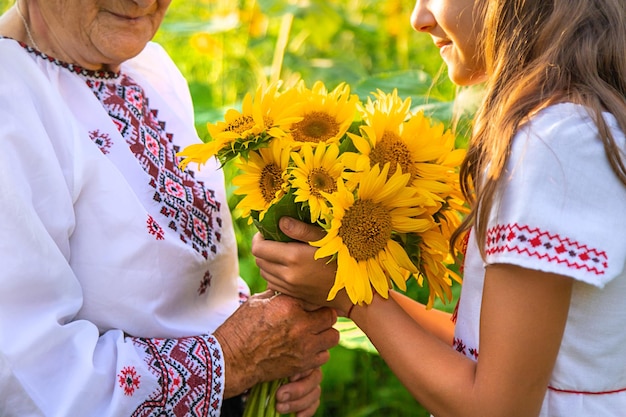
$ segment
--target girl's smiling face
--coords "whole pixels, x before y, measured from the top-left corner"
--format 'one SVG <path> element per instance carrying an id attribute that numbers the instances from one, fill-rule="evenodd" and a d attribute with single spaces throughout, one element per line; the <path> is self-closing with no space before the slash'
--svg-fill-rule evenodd
<path id="1" fill-rule="evenodd" d="M 482 21 L 477 20 L 474 10 L 475 5 L 479 0 L 417 0 L 411 18 L 411 23 L 415 30 L 430 34 L 448 68 L 449 77 L 457 85 L 471 85 L 485 81 L 485 65 L 478 51 L 478 34 L 481 28 Z"/>

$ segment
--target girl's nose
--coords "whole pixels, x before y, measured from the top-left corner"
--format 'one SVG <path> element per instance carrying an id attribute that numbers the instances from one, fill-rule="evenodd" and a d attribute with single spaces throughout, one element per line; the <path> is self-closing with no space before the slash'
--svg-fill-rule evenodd
<path id="1" fill-rule="evenodd" d="M 416 0 L 415 6 L 411 15 L 411 24 L 413 28 L 417 31 L 422 32 L 429 32 L 432 28 L 436 26 L 436 21 L 433 14 L 431 12 L 428 7 L 429 0 Z"/>

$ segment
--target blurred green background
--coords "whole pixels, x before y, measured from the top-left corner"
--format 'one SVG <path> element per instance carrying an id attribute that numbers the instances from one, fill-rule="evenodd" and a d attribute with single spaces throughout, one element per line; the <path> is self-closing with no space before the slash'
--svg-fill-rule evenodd
<path id="1" fill-rule="evenodd" d="M 342 82 L 349 83 L 353 91 L 363 98 L 378 88 L 388 93 L 397 87 L 400 97 L 411 97 L 413 104 L 458 132 L 459 146 L 463 146 L 468 126 L 467 116 L 472 112 L 473 90 L 458 91 L 449 81 L 440 57 L 429 36 L 412 31 L 409 20 L 414 0 L 173 0 L 166 18 L 155 39 L 165 47 L 188 80 L 196 109 L 197 129 L 201 138 L 206 138 L 206 123 L 220 120 L 227 108 L 238 106 L 245 93 L 252 91 L 263 81 L 282 79 L 289 82 L 302 77 L 310 87 L 316 79 L 323 81 L 329 89 Z M 339 346 L 331 351 L 331 360 L 324 366 L 323 395 L 316 417 L 363 417 L 368 416 L 417 417 L 430 415 L 410 395 L 375 352 L 365 337 L 357 331 L 355 335 L 346 335 Z M 250 240 L 254 231 L 243 221 L 236 221 L 241 273 L 255 293 L 266 287 L 250 254 Z M 412 281 L 408 293 L 416 299 L 425 300 L 427 294 Z M 13 0 L 0 0 L 0 12 L 13 5 Z M 450 311 L 454 305 L 454 301 L 445 305 L 439 303 L 434 307 Z M 229 188 L 231 210 L 237 204 Z M 227 169 L 227 179 L 234 174 Z M 458 297 L 458 285 L 453 291 Z"/>

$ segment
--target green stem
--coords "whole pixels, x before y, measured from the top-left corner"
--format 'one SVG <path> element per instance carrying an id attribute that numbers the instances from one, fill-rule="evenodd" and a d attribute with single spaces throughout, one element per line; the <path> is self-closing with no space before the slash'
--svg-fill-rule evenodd
<path id="1" fill-rule="evenodd" d="M 282 383 L 282 380 L 275 380 L 270 383 L 269 391 L 269 395 L 267 407 L 267 412 L 269 416 L 274 417 L 280 416 L 276 410 L 276 392 L 278 388 Z"/>
<path id="2" fill-rule="evenodd" d="M 279 417 L 284 415 L 276 412 L 276 395 L 278 388 L 288 381 L 287 377 L 282 379 L 260 383 L 252 387 L 247 402 L 244 412 L 243 417 Z M 285 415 L 289 417 L 295 417 L 295 413 Z"/>
<path id="3" fill-rule="evenodd" d="M 250 393 L 248 397 L 243 417 L 257 417 L 259 409 L 261 409 L 261 398 L 262 384 L 257 384 L 251 388 Z"/>

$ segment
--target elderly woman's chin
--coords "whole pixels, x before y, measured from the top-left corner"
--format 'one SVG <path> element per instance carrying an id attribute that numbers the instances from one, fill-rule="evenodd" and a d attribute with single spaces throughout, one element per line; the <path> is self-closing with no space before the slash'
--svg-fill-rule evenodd
<path id="1" fill-rule="evenodd" d="M 95 69 L 99 69 L 103 64 L 111 70 L 117 70 L 119 66 L 125 61 L 134 57 L 140 53 L 151 39 L 154 34 L 144 35 L 134 35 L 130 33 L 125 33 L 120 36 L 112 35 L 108 37 L 103 37 L 98 40 L 93 39 L 92 44 L 93 49 L 90 54 L 90 63 Z M 86 68 L 88 66 L 83 64 Z"/>

